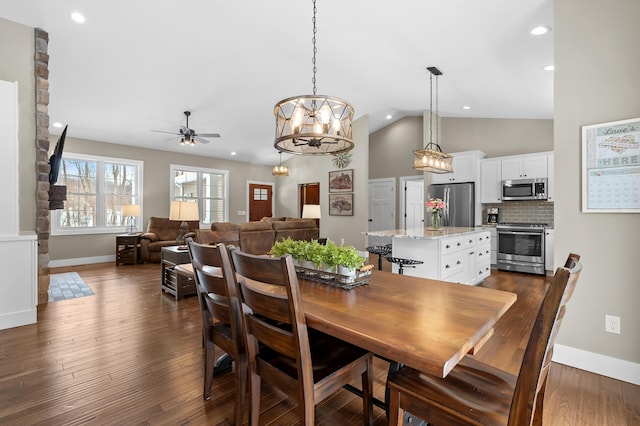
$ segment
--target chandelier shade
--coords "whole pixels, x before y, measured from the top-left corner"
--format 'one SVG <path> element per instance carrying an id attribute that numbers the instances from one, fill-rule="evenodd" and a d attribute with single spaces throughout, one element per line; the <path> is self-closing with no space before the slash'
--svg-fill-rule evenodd
<path id="1" fill-rule="evenodd" d="M 280 164 L 272 168 L 272 175 L 277 176 L 288 176 L 289 174 L 289 169 L 286 165 L 282 165 L 282 152 L 280 152 Z"/>
<path id="2" fill-rule="evenodd" d="M 278 151 L 301 155 L 333 155 L 349 151 L 355 146 L 352 140 L 352 123 L 355 109 L 347 102 L 338 98 L 322 95 L 317 95 L 316 80 L 316 55 L 317 51 L 316 42 L 316 1 L 313 0 L 313 56 L 312 60 L 313 68 L 313 94 L 297 96 L 284 99 L 277 103 L 274 108 L 274 113 L 276 120 L 276 128 L 274 146 Z"/>
<path id="3" fill-rule="evenodd" d="M 438 109 L 438 77 L 443 73 L 436 67 L 429 67 L 426 69 L 430 72 L 429 109 L 429 141 L 423 149 L 413 151 L 414 155 L 414 161 L 413 168 L 425 172 L 440 174 L 449 173 L 453 173 L 452 156 L 443 152 L 440 146 L 437 142 L 439 138 L 439 125 L 437 124 L 439 120 Z M 433 142 L 432 133 L 433 135 L 433 127 L 432 123 L 434 114 L 433 109 L 433 77 L 435 74 L 436 86 L 436 142 Z"/>

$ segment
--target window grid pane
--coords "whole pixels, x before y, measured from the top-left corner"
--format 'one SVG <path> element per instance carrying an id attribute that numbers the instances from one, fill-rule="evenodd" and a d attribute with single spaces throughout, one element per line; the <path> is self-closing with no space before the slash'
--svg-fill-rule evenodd
<path id="1" fill-rule="evenodd" d="M 203 171 L 197 171 L 181 169 L 175 169 L 174 176 L 174 195 L 173 199 L 179 201 L 198 201 L 201 213 L 201 221 L 204 225 L 225 220 L 225 208 L 226 204 L 225 193 L 226 175 L 222 173 L 214 173 Z"/>
<path id="2" fill-rule="evenodd" d="M 62 159 L 60 180 L 67 186 L 67 199 L 64 204 L 64 208 L 60 215 L 59 228 L 96 227 L 96 208 L 97 196 L 96 192 L 97 184 L 96 178 L 97 162 L 77 159 Z"/>
<path id="3" fill-rule="evenodd" d="M 104 166 L 104 219 L 106 227 L 111 227 L 126 226 L 128 218 L 122 216 L 122 209 L 125 204 L 134 204 L 136 195 L 138 168 L 134 165 L 106 162 Z"/>

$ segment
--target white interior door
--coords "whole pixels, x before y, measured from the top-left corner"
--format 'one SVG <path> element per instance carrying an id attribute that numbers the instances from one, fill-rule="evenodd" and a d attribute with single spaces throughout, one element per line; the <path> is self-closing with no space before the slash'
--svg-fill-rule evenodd
<path id="1" fill-rule="evenodd" d="M 395 179 L 373 179 L 369 181 L 368 189 L 369 193 L 369 219 L 368 231 L 390 230 L 395 229 Z M 391 238 L 377 237 L 368 237 L 368 245 L 386 244 L 391 242 Z"/>
<path id="2" fill-rule="evenodd" d="M 420 228 L 424 227 L 424 180 L 407 180 L 405 183 L 404 210 L 405 214 L 404 221 L 404 229 Z"/>

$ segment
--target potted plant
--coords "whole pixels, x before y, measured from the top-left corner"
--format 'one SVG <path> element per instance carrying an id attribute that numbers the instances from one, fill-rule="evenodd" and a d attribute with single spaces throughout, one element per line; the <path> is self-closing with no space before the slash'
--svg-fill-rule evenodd
<path id="1" fill-rule="evenodd" d="M 341 275 L 346 276 L 340 280 L 345 283 L 354 282 L 356 275 L 356 269 L 360 268 L 364 264 L 365 258 L 360 256 L 359 252 L 352 246 L 339 246 L 338 263 L 338 273 Z"/>

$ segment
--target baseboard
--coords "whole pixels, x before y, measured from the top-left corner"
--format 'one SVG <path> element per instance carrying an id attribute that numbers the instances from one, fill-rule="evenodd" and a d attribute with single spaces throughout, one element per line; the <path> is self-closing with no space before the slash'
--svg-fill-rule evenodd
<path id="1" fill-rule="evenodd" d="M 34 310 L 29 310 L 20 312 L 16 312 L 5 314 L 0 315 L 0 330 L 36 323 L 37 319 L 37 309 L 32 309 Z"/>
<path id="2" fill-rule="evenodd" d="M 115 255 L 108 255 L 106 256 L 100 256 L 81 258 L 64 259 L 56 260 L 49 260 L 49 267 L 62 267 L 82 265 L 100 263 L 115 262 Z"/>
<path id="3" fill-rule="evenodd" d="M 553 355 L 552 361 L 598 374 L 637 385 L 640 385 L 640 364 L 574 348 L 558 344 L 554 344 Z"/>

